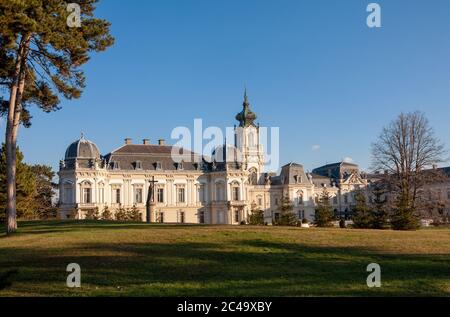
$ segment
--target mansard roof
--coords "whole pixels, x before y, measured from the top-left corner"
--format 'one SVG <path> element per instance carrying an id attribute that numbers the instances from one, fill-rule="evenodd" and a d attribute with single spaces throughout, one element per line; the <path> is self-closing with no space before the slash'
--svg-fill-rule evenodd
<path id="1" fill-rule="evenodd" d="M 339 163 L 328 164 L 317 168 L 312 171 L 315 174 L 331 178 L 337 180 L 344 178 L 346 174 L 350 174 L 354 172 L 359 172 L 359 167 L 357 164 L 346 162 L 337 162 Z"/>
<path id="2" fill-rule="evenodd" d="M 282 167 L 280 177 L 282 185 L 283 184 L 305 184 L 309 183 L 309 181 L 304 169 L 303 165 L 296 163 L 290 162 L 292 163 L 287 164 Z"/>
<path id="3" fill-rule="evenodd" d="M 158 170 L 160 164 L 161 170 L 188 170 L 192 171 L 201 169 L 203 164 L 203 160 L 201 156 L 182 148 L 167 145 L 127 144 L 114 151 L 106 155 L 105 158 L 109 169 L 128 170 L 134 170 L 138 169 L 147 170 Z M 172 151 L 174 151 L 175 156 L 172 158 Z M 180 165 L 180 161 L 182 161 L 182 166 Z M 181 157 L 186 155 L 186 158 Z"/>

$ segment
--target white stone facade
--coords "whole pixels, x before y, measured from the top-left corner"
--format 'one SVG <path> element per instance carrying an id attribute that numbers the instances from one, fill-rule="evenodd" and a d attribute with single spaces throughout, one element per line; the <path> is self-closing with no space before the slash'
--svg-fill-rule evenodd
<path id="1" fill-rule="evenodd" d="M 120 208 L 130 208 L 134 206 L 139 209 L 142 215 L 142 220 L 146 222 L 146 205 L 150 182 L 154 177 L 155 183 L 155 204 L 153 219 L 160 222 L 171 223 L 239 224 L 246 221 L 254 208 L 264 211 L 266 223 L 270 224 L 280 213 L 279 208 L 283 196 L 288 196 L 294 206 L 294 212 L 300 220 L 304 218 L 313 221 L 317 200 L 325 187 L 330 194 L 334 211 L 338 214 L 347 215 L 353 203 L 352 191 L 367 185 L 366 181 L 361 175 L 356 165 L 347 163 L 339 163 L 319 168 L 316 173 L 306 173 L 302 165 L 291 163 L 282 167 L 280 175 L 264 173 L 264 152 L 260 142 L 259 127 L 253 123 L 257 116 L 250 111 L 246 96 L 243 111 L 236 117 L 241 124 L 236 130 L 236 141 L 234 146 L 225 146 L 212 154 L 214 158 L 221 150 L 226 158 L 225 162 L 177 164 L 170 158 L 172 147 L 165 145 L 161 139 L 157 145 L 151 145 L 147 139 L 141 144 L 134 144 L 128 138 L 123 146 L 105 156 L 101 156 L 95 144 L 83 138 L 70 145 L 60 166 L 59 177 L 60 202 L 59 215 L 62 219 L 72 218 L 83 219 L 90 213 L 96 210 L 101 214 L 106 205 L 113 214 Z"/>

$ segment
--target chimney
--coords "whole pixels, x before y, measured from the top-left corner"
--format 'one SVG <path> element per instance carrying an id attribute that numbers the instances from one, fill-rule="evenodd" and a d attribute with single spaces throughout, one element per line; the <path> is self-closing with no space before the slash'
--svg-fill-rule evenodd
<path id="1" fill-rule="evenodd" d="M 148 139 L 143 139 L 143 145 L 150 145 L 150 140 Z"/>
<path id="2" fill-rule="evenodd" d="M 160 139 L 159 138 L 158 143 L 160 146 L 164 146 L 165 144 L 165 140 L 164 139 Z"/>
<path id="3" fill-rule="evenodd" d="M 132 139 L 130 138 L 125 138 L 125 144 L 128 145 L 132 144 Z"/>

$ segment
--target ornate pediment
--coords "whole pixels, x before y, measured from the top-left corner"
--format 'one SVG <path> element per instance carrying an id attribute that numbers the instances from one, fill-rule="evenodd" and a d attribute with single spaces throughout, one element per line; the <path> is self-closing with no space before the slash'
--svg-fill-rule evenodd
<path id="1" fill-rule="evenodd" d="M 351 174 L 343 181 L 343 184 L 348 184 L 346 185 L 355 184 L 362 184 L 364 183 L 364 179 L 362 178 L 358 172 L 355 172 Z"/>

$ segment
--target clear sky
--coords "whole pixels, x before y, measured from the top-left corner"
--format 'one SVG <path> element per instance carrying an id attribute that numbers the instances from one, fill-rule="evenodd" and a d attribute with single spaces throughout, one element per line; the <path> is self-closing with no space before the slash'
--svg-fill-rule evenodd
<path id="1" fill-rule="evenodd" d="M 281 164 L 296 160 L 308 169 L 349 157 L 366 169 L 370 162 L 370 145 L 376 138 L 382 127 L 402 111 L 420 110 L 425 112 L 439 137 L 450 145 L 450 0 L 415 1 L 411 0 L 376 1 L 382 6 L 382 28 L 370 30 L 366 24 L 366 6 L 373 1 L 355 0 L 172 0 L 130 1 L 102 0 L 98 9 L 98 15 L 111 21 L 116 43 L 108 52 L 94 56 L 86 67 L 87 87 L 81 99 L 63 103 L 60 111 L 49 114 L 34 112 L 33 127 L 20 130 L 19 144 L 28 162 L 50 164 L 56 168 L 68 145 L 84 132 L 87 138 L 95 142 L 103 155 L 123 144 L 124 137 L 132 137 L 136 143 L 143 138 L 157 139 L 164 138 L 170 143 L 170 132 L 177 126 L 192 127 L 194 118 L 203 118 L 205 126 L 234 126 L 236 113 L 241 110 L 244 85 L 248 90 L 252 110 L 257 112 L 261 126 L 280 126 Z"/>

